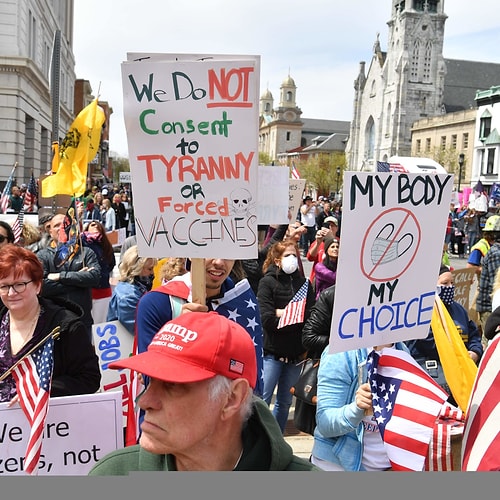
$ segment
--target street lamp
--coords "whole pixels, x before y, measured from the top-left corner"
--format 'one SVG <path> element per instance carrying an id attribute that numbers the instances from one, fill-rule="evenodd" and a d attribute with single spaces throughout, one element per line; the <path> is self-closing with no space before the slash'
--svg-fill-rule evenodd
<path id="1" fill-rule="evenodd" d="M 339 181 L 341 172 L 341 168 L 339 167 L 337 167 L 336 172 L 337 176 L 336 181 L 336 189 L 337 197 L 339 197 Z"/>
<path id="2" fill-rule="evenodd" d="M 458 181 L 458 192 L 460 192 L 460 186 L 462 174 L 462 170 L 463 168 L 465 156 L 463 153 L 460 153 L 458 159 L 459 170 Z"/>

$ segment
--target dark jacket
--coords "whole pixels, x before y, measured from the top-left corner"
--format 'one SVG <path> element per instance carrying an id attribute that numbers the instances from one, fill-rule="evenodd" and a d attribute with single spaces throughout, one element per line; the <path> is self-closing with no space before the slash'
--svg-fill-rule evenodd
<path id="1" fill-rule="evenodd" d="M 100 281 L 101 269 L 98 259 L 94 251 L 89 248 L 85 247 L 80 248 L 77 255 L 70 261 L 57 268 L 54 262 L 56 249 L 50 246 L 40 250 L 36 255 L 42 263 L 44 270 L 44 277 L 41 295 L 48 298 L 63 297 L 80 305 L 83 310 L 83 316 L 82 320 L 88 329 L 89 338 L 91 335 L 91 329 L 93 321 L 91 313 L 92 305 L 92 300 L 91 289 L 98 286 Z M 49 273 L 60 273 L 60 279 L 57 281 L 46 279 Z M 84 265 L 90 269 L 86 271 L 82 271 Z"/>
<path id="2" fill-rule="evenodd" d="M 235 470 L 240 471 L 311 471 L 319 469 L 307 460 L 295 456 L 292 449 L 283 437 L 277 422 L 264 401 L 254 396 L 254 410 L 242 433 L 243 447 L 243 454 Z M 133 471 L 176 471 L 175 458 L 171 455 L 165 455 L 153 454 L 144 450 L 138 445 L 134 445 L 112 452 L 100 460 L 91 470 L 89 476 L 127 475 Z M 195 424 L 196 414 L 192 417 Z"/>
<path id="3" fill-rule="evenodd" d="M 60 336 L 54 340 L 53 356 L 54 362 L 50 397 L 66 396 L 95 393 L 100 388 L 101 375 L 98 358 L 88 336 L 81 320 L 83 312 L 79 305 L 65 299 L 58 298 L 46 299 L 41 297 L 39 300 L 42 312 L 33 337 L 27 345 L 16 355 L 16 360 L 27 352 L 56 327 L 60 326 Z M 4 305 L 0 310 L 0 318 L 8 311 Z"/>
<path id="4" fill-rule="evenodd" d="M 309 282 L 304 318 L 304 322 L 286 326 L 280 329 L 277 328 L 279 319 L 276 315 L 276 309 L 284 309 L 307 279 L 298 270 L 289 275 L 272 263 L 259 283 L 257 298 L 259 304 L 263 329 L 264 353 L 299 361 L 306 350 L 302 344 L 302 328 L 309 315 L 315 299 L 312 285 Z"/>
<path id="5" fill-rule="evenodd" d="M 324 349 L 329 343 L 332 317 L 335 294 L 335 285 L 332 285 L 319 294 L 318 298 L 311 311 L 309 318 L 305 323 L 302 332 L 302 340 L 303 346 L 308 350 L 308 357 L 319 359 Z"/>

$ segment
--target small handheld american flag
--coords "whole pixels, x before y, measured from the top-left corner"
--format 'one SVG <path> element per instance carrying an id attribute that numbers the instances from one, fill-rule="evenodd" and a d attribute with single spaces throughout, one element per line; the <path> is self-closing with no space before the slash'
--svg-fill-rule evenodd
<path id="1" fill-rule="evenodd" d="M 280 329 L 286 326 L 303 322 L 307 297 L 309 281 L 307 279 L 288 304 L 279 320 L 277 328 Z"/>

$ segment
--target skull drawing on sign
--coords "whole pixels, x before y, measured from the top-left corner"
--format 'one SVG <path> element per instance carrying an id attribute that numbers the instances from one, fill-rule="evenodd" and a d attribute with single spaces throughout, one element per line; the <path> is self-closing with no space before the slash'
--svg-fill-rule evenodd
<path id="1" fill-rule="evenodd" d="M 252 200 L 252 195 L 247 189 L 243 188 L 239 188 L 232 191 L 230 195 L 231 202 L 232 206 L 232 213 L 237 215 L 244 216 L 248 215 L 248 212 L 250 208 L 250 203 Z"/>

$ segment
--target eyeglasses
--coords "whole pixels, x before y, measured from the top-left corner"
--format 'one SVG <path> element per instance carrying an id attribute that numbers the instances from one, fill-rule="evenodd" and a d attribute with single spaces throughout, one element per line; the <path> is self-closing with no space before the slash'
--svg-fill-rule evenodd
<path id="1" fill-rule="evenodd" d="M 25 282 L 20 282 L 8 285 L 1 285 L 0 288 L 0 295 L 8 295 L 11 288 L 13 289 L 15 293 L 19 294 L 24 292 L 26 290 L 27 284 L 31 283 L 34 280 L 30 280 Z"/>
<path id="2" fill-rule="evenodd" d="M 7 240 L 8 240 L 8 237 L 3 235 L 0 235 L 0 243 L 2 243 Z"/>

